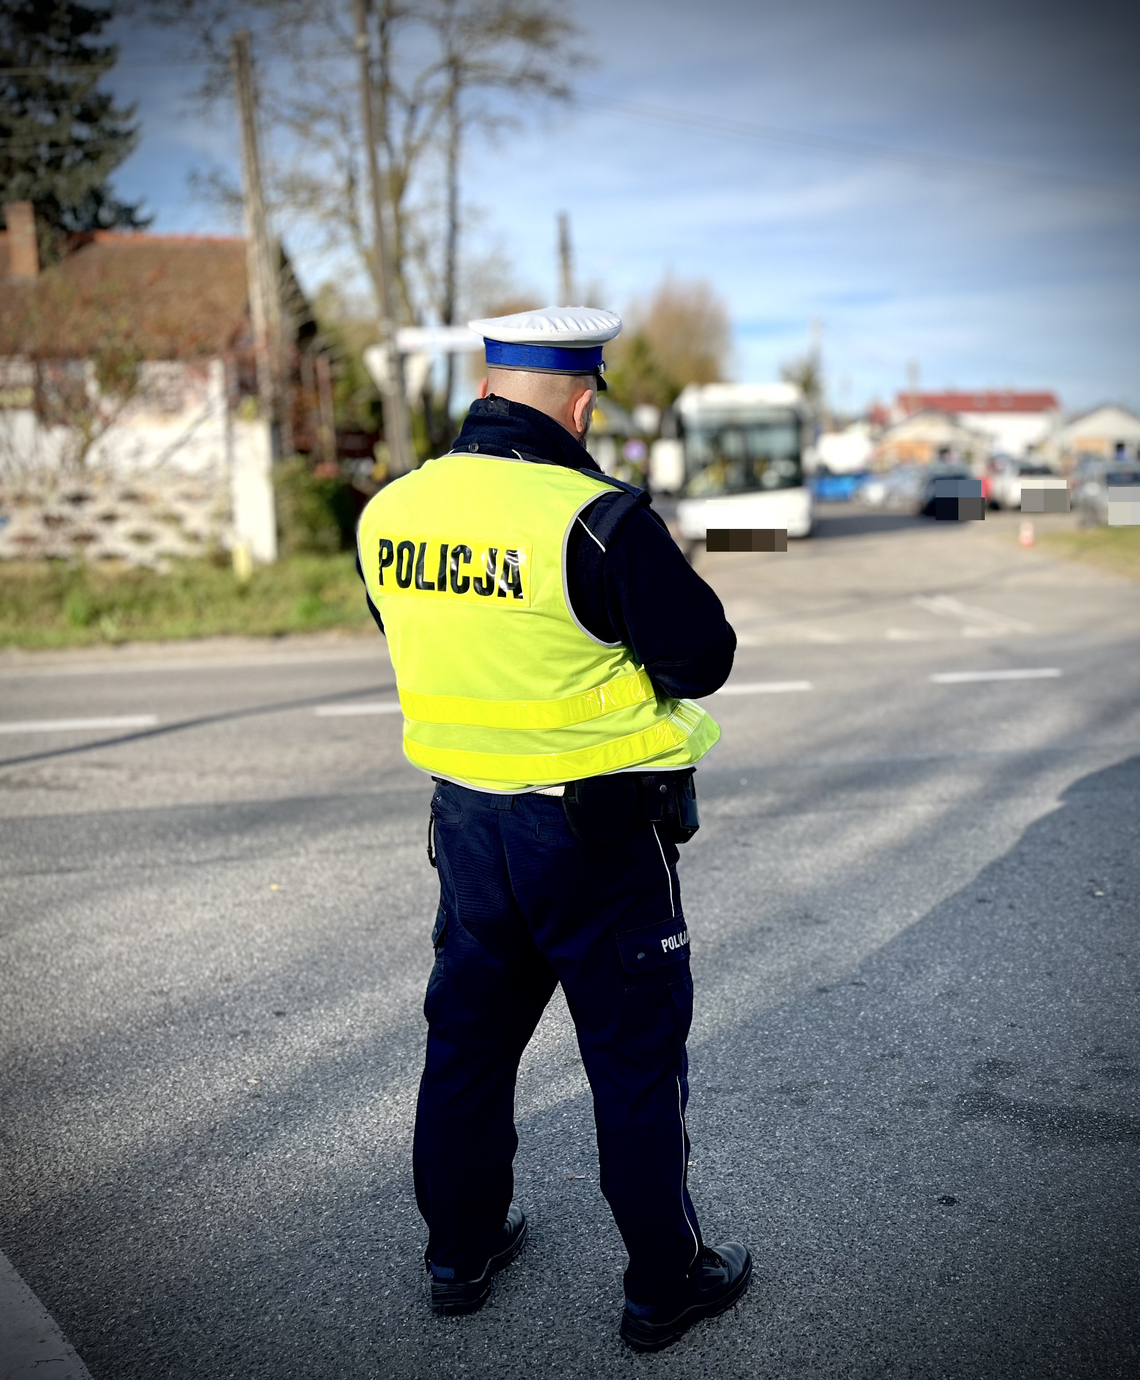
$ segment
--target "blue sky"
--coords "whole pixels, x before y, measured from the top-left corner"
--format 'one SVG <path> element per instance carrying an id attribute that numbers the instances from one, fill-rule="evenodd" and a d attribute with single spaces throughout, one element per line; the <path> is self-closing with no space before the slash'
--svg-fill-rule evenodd
<path id="1" fill-rule="evenodd" d="M 923 386 L 1055 388 L 1070 409 L 1113 397 L 1140 409 L 1140 88 L 1135 61 L 1139 24 L 1121 4 L 959 0 L 951 7 L 885 1 L 581 0 L 573 5 L 596 65 L 573 76 L 582 101 L 572 110 L 527 118 L 524 125 L 472 150 L 465 169 L 464 200 L 478 210 L 471 248 L 501 252 L 514 278 L 544 302 L 555 298 L 555 217 L 564 209 L 572 218 L 579 281 L 599 284 L 607 305 L 620 309 L 670 273 L 708 279 L 729 305 L 734 328 L 733 374 L 746 379 L 773 378 L 781 361 L 806 348 L 810 320 L 818 317 L 832 399 L 852 408 L 905 386 L 907 360 L 918 360 Z M 189 73 L 146 64 L 168 54 L 171 40 L 134 23 L 117 25 L 122 64 L 108 82 L 123 97 L 138 100 L 144 139 L 114 179 L 121 194 L 145 197 L 159 231 L 230 230 L 188 187 L 190 169 L 218 166 L 237 174 L 237 126 L 225 110 L 209 121 L 187 115 Z M 706 117 L 884 149 L 884 154 L 818 147 L 684 123 Z M 297 238 L 289 240 L 308 286 L 336 274 L 338 268 Z M 606 102 L 678 112 L 666 121 Z"/>

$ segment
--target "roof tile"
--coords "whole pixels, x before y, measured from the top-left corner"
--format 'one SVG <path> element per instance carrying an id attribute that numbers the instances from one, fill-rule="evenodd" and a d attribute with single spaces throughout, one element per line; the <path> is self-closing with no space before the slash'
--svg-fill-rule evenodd
<path id="1" fill-rule="evenodd" d="M 152 360 L 215 357 L 241 344 L 248 331 L 248 296 L 245 241 L 239 238 L 163 236 L 101 232 L 78 238 L 72 251 L 29 283 L 8 280 L 8 235 L 0 231 L 0 356 L 36 355 L 40 357 L 83 358 L 106 348 L 127 346 Z"/>

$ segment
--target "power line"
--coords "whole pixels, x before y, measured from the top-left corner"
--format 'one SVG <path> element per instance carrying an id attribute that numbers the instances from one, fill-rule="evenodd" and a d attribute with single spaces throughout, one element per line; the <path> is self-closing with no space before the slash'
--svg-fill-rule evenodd
<path id="1" fill-rule="evenodd" d="M 1050 181 L 1086 191 L 1097 191 L 1132 197 L 1140 196 L 1140 184 L 1131 184 L 1049 169 L 1040 169 L 979 159 L 927 152 L 835 136 L 821 135 L 789 128 L 702 114 L 667 106 L 628 101 L 590 93 L 576 96 L 577 103 L 653 122 L 670 124 L 707 132 L 807 149 L 844 156 L 892 161 L 929 172 L 939 171 L 1017 181 Z"/>
<path id="2" fill-rule="evenodd" d="M 624 116 L 716 134 L 841 156 L 897 163 L 929 173 L 951 173 L 1002 181 L 1049 182 L 1085 192 L 1098 192 L 1131 198 L 1140 196 L 1140 185 L 1052 169 L 1029 167 L 955 155 L 930 152 L 706 114 L 663 105 L 624 100 L 588 92 L 574 98 L 579 105 L 609 111 Z M 93 71 L 105 72 L 208 65 L 209 59 L 159 60 L 144 63 L 73 65 L 66 68 L 52 67 L 0 68 L 0 75 L 64 74 L 70 72 Z M 329 55 L 309 59 L 310 63 L 342 60 Z M 18 141 L 0 139 L 0 148 Z M 48 142 L 47 147 L 66 147 Z"/>

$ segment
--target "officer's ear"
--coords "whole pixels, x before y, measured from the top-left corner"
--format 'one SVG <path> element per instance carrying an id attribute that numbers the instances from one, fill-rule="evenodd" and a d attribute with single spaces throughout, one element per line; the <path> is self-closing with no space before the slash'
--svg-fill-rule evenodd
<path id="1" fill-rule="evenodd" d="M 584 438 L 589 429 L 596 398 L 596 390 L 592 387 L 588 387 L 573 396 L 571 401 L 572 413 L 575 434 L 580 438 Z"/>
<path id="2" fill-rule="evenodd" d="M 489 381 L 487 377 L 484 377 L 477 387 L 475 395 L 477 399 L 486 399 L 489 389 Z"/>

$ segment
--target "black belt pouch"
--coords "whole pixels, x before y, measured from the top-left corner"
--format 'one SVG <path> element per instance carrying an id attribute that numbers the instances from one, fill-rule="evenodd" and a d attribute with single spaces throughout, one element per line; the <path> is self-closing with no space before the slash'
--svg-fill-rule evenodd
<path id="1" fill-rule="evenodd" d="M 632 774 L 623 774 L 593 777 L 567 783 L 563 799 L 564 812 L 571 830 L 579 840 L 596 851 L 606 853 L 616 851 L 625 843 L 641 820 L 640 795 L 637 778 Z"/>
<path id="2" fill-rule="evenodd" d="M 647 822 L 661 826 L 663 836 L 676 844 L 687 842 L 698 831 L 699 823 L 693 769 L 663 773 L 620 773 L 567 783 L 563 800 L 564 812 L 571 830 L 580 841 L 602 853 L 613 852 L 623 846 L 638 825 Z"/>

